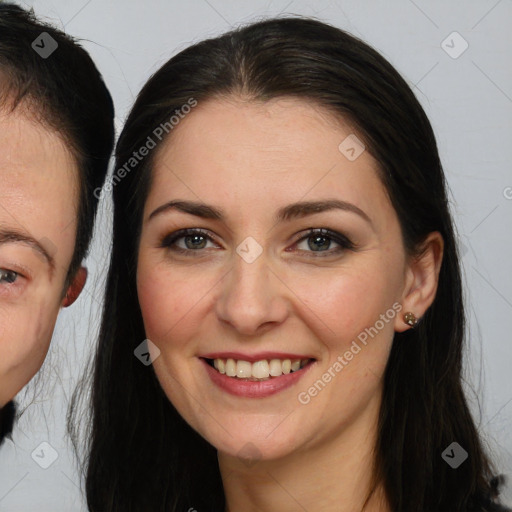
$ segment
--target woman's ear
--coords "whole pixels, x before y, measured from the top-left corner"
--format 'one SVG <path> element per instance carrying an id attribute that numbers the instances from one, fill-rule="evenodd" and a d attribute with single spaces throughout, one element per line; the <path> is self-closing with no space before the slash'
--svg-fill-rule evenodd
<path id="1" fill-rule="evenodd" d="M 408 312 L 413 313 L 418 320 L 423 316 L 434 300 L 438 285 L 439 276 L 444 250 L 444 242 L 441 234 L 437 231 L 429 234 L 422 244 L 422 248 L 418 255 L 411 257 L 406 270 L 406 276 L 404 289 L 401 303 L 403 307 L 402 311 L 402 315 L 397 316 L 395 322 L 395 331 L 402 332 L 411 327 L 404 320 L 403 315 Z"/>
<path id="2" fill-rule="evenodd" d="M 62 301 L 61 306 L 63 307 L 67 307 L 74 303 L 80 294 L 84 287 L 86 282 L 88 273 L 86 268 L 82 266 L 78 270 L 72 280 L 66 292 L 66 294 Z"/>

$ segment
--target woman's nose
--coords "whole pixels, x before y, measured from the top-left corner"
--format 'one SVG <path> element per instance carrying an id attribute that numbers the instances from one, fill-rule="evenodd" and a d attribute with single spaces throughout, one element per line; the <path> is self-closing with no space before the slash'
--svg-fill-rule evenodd
<path id="1" fill-rule="evenodd" d="M 287 288 L 271 268 L 264 251 L 256 242 L 247 239 L 238 246 L 232 269 L 220 283 L 221 291 L 217 298 L 216 312 L 220 320 L 229 324 L 241 334 L 249 336 L 260 334 L 272 326 L 281 324 L 285 319 L 289 310 L 289 302 L 287 298 Z"/>

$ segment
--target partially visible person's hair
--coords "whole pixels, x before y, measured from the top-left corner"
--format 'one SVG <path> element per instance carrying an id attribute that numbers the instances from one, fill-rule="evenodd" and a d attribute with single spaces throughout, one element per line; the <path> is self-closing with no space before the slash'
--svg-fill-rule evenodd
<path id="1" fill-rule="evenodd" d="M 10 3 L 0 3 L 0 110 L 8 113 L 20 108 L 37 121 L 58 133 L 66 144 L 77 163 L 78 171 L 78 196 L 76 245 L 67 276 L 66 288 L 86 255 L 92 236 L 95 216 L 98 200 L 94 192 L 97 187 L 101 187 L 105 179 L 114 142 L 114 109 L 112 99 L 97 68 L 88 53 L 70 36 L 48 24 L 38 20 L 32 12 Z M 57 48 L 48 56 L 37 52 L 32 46 L 50 48 L 50 38 L 57 44 Z"/>
<path id="2" fill-rule="evenodd" d="M 149 80 L 140 93 L 123 129 L 116 151 L 116 168 L 121 168 L 146 141 L 154 129 L 193 99 L 199 103 L 235 95 L 254 102 L 292 96 L 316 104 L 349 123 L 380 166 L 380 177 L 400 220 L 405 250 L 412 256 L 420 251 L 422 242 L 430 232 L 439 231 L 444 238 L 444 254 L 436 298 L 416 329 L 396 334 L 385 373 L 382 405 L 379 418 L 375 486 L 381 481 L 393 512 L 475 512 L 500 510 L 496 502 L 498 483 L 470 413 L 462 388 L 462 362 L 465 322 L 458 254 L 444 177 L 432 128 L 415 95 L 396 70 L 375 49 L 337 28 L 311 19 L 287 18 L 262 21 L 194 45 L 174 56 Z M 148 193 L 156 148 L 114 186 L 114 237 L 100 337 L 96 355 L 92 399 L 92 424 L 86 434 L 88 443 L 86 493 L 91 512 L 182 511 L 193 505 L 197 510 L 217 512 L 224 509 L 225 502 L 215 449 L 187 425 L 164 394 L 152 368 L 143 366 L 132 352 L 146 338 L 136 288 L 137 255 L 144 203 Z M 468 452 L 468 460 L 454 471 L 440 455 L 455 440 Z"/>

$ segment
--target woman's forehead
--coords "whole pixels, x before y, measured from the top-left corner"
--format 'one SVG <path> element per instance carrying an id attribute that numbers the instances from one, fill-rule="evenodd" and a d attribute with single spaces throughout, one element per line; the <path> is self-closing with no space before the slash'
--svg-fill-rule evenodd
<path id="1" fill-rule="evenodd" d="M 351 127 L 341 123 L 336 124 L 314 106 L 297 99 L 287 98 L 267 104 L 217 100 L 199 106 L 182 121 L 175 131 L 163 144 L 154 162 L 151 194 L 155 200 L 162 200 L 171 192 L 176 195 L 193 193 L 198 197 L 204 197 L 214 193 L 215 197 L 228 199 L 238 197 L 241 202 L 253 196 L 291 201 L 307 194 L 310 200 L 316 195 L 372 196 L 386 194 L 378 175 L 378 165 L 357 135 L 350 131 Z"/>

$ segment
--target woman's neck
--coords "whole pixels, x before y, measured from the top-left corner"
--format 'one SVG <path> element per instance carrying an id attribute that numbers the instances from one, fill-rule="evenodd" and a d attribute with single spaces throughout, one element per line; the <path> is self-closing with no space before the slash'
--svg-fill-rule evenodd
<path id="1" fill-rule="evenodd" d="M 254 461 L 251 465 L 234 457 L 219 454 L 219 464 L 222 476 L 228 512 L 269 512 L 277 510 L 281 512 L 294 512 L 302 510 L 320 510 L 324 512 L 389 512 L 390 508 L 385 497 L 382 483 L 374 485 L 373 481 L 377 428 L 378 407 L 370 407 L 356 421 L 344 428 L 342 432 L 322 444 L 317 444 L 306 449 L 296 450 L 284 459 L 265 461 Z M 371 493 L 370 497 L 365 505 L 366 500 Z"/>

